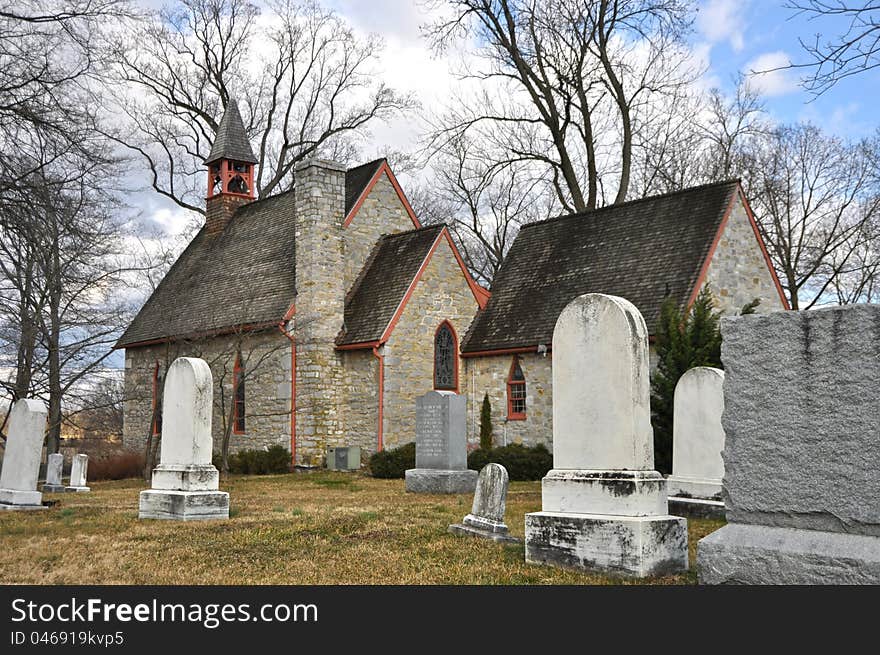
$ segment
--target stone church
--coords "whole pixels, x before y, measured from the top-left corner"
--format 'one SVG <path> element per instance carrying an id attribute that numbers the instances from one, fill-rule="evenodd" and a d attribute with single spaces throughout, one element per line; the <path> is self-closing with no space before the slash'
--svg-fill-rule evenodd
<path id="1" fill-rule="evenodd" d="M 324 160 L 305 161 L 297 168 L 295 190 L 261 200 L 254 199 L 254 158 L 236 103 L 230 101 L 208 158 L 206 221 L 115 345 L 125 349 L 124 445 L 142 451 L 149 435 L 161 435 L 161 393 L 164 371 L 177 356 L 201 356 L 213 369 L 215 449 L 229 433 L 231 450 L 284 445 L 298 466 L 321 466 L 327 447 L 359 445 L 365 455 L 414 440 L 415 398 L 432 389 L 455 391 L 468 396 L 469 442 L 477 443 L 479 404 L 487 392 L 492 402 L 496 443 L 551 441 L 551 335 L 558 312 L 574 297 L 593 290 L 624 296 L 636 304 L 653 330 L 663 298 L 671 294 L 684 308 L 708 282 L 725 310 L 736 310 L 757 296 L 763 312 L 787 307 L 739 183 L 715 184 L 524 226 L 489 293 L 473 281 L 445 225 L 422 227 L 385 159 L 349 168 Z"/>

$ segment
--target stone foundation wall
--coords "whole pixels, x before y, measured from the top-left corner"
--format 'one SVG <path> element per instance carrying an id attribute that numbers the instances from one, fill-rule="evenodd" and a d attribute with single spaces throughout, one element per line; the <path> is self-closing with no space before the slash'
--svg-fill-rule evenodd
<path id="1" fill-rule="evenodd" d="M 738 313 L 744 305 L 757 297 L 761 300 L 756 312 L 761 313 L 783 310 L 784 306 L 767 265 L 741 199 L 737 197 L 734 202 L 730 217 L 710 263 L 706 278 L 721 311 L 726 314 Z"/>
<path id="2" fill-rule="evenodd" d="M 344 233 L 343 241 L 344 277 L 344 287 L 346 291 L 350 290 L 357 276 L 361 271 L 369 255 L 381 236 L 412 230 L 415 226 L 387 175 L 383 173 L 372 188 Z"/>
<path id="3" fill-rule="evenodd" d="M 478 306 L 446 239 L 441 236 L 440 242 L 402 314 L 400 319 L 384 349 L 385 357 L 385 388 L 384 441 L 386 447 L 395 447 L 415 440 L 415 399 L 433 389 L 434 335 L 442 321 L 447 320 L 451 323 L 460 341 L 476 313 Z M 459 393 L 466 393 L 465 366 L 459 358 Z"/>
<path id="4" fill-rule="evenodd" d="M 526 420 L 508 420 L 507 381 L 514 355 L 503 355 L 467 358 L 467 391 L 469 400 L 468 441 L 471 446 L 479 446 L 480 414 L 484 394 L 488 394 L 492 409 L 493 445 L 498 446 L 515 443 L 532 446 L 541 443 L 552 448 L 552 354 L 540 355 L 533 353 L 519 354 L 520 365 L 526 380 Z"/>
<path id="5" fill-rule="evenodd" d="M 232 393 L 232 378 L 236 352 L 240 350 L 245 370 L 246 433 L 230 435 L 230 452 L 246 449 L 264 449 L 276 444 L 290 449 L 290 404 L 291 390 L 290 375 L 291 357 L 289 341 L 277 330 L 248 335 L 236 335 L 175 344 L 164 344 L 127 349 L 125 355 L 125 379 L 123 444 L 126 449 L 143 452 L 152 416 L 152 396 L 154 367 L 158 361 L 163 376 L 174 359 L 183 356 L 200 357 L 209 363 L 214 381 L 212 428 L 215 451 L 219 450 L 222 442 L 224 420 L 228 415 Z"/>

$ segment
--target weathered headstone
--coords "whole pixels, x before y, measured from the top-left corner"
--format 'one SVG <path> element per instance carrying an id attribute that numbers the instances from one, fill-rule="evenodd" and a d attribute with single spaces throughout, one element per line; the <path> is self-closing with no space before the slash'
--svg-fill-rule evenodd
<path id="1" fill-rule="evenodd" d="M 460 524 L 453 524 L 449 526 L 449 532 L 460 535 L 475 536 L 494 540 L 500 542 L 519 542 L 520 540 L 509 535 L 509 530 L 504 520 L 506 504 L 506 498 L 509 480 L 507 471 L 505 467 L 496 463 L 489 463 L 480 471 L 471 511 Z"/>
<path id="2" fill-rule="evenodd" d="M 160 450 L 160 463 L 152 473 L 152 489 L 140 493 L 139 518 L 193 520 L 229 518 L 229 493 L 219 491 L 219 473 L 211 462 L 213 445 L 211 431 L 212 405 L 212 375 L 207 363 L 202 359 L 182 357 L 175 360 L 167 372 L 163 397 L 163 431 Z"/>
<path id="3" fill-rule="evenodd" d="M 709 367 L 695 367 L 684 373 L 676 385 L 674 393 L 673 454 L 673 470 L 667 481 L 670 511 L 691 516 L 724 516 L 724 506 L 720 499 L 724 469 L 721 453 L 724 447 L 724 434 L 721 419 L 724 406 L 723 395 L 724 371 Z"/>
<path id="4" fill-rule="evenodd" d="M 88 458 L 88 454 L 76 454 L 72 461 L 70 479 L 70 483 L 66 488 L 66 492 L 89 492 L 90 488 L 86 484 L 87 478 Z"/>
<path id="5" fill-rule="evenodd" d="M 8 423 L 8 432 L 2 470 L 0 474 L 0 510 L 35 510 L 44 509 L 41 492 L 37 490 L 37 486 L 46 426 L 47 410 L 44 402 L 33 399 L 20 399 L 14 404 Z"/>
<path id="6" fill-rule="evenodd" d="M 880 583 L 880 427 L 880 305 L 853 305 L 808 312 L 784 312 L 722 319 L 722 358 L 725 368 L 723 427 L 725 431 L 723 496 L 728 524 L 698 542 L 699 579 L 704 583 L 787 584 Z"/>
<path id="7" fill-rule="evenodd" d="M 466 420 L 467 402 L 466 397 L 449 392 L 431 391 L 416 399 L 416 467 L 405 472 L 405 491 L 420 493 L 469 493 L 475 490 L 478 473 L 467 468 Z"/>
<path id="8" fill-rule="evenodd" d="M 47 456 L 46 481 L 42 488 L 42 493 L 59 493 L 65 491 L 65 486 L 62 482 L 63 466 L 63 455 L 59 453 L 54 453 Z"/>
<path id="9" fill-rule="evenodd" d="M 644 320 L 634 305 L 622 298 L 601 294 L 585 294 L 568 304 L 557 319 L 553 337 L 553 447 L 554 467 L 542 481 L 542 511 L 526 515 L 526 562 L 594 570 L 641 577 L 687 570 L 687 521 L 668 514 L 665 480 L 653 467 L 653 434 L 650 422 L 648 336 Z"/>

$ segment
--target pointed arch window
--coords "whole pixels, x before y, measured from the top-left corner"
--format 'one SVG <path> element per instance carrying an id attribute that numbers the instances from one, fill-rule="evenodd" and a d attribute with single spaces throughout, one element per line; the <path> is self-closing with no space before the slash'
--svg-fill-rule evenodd
<path id="1" fill-rule="evenodd" d="M 245 419 L 246 415 L 245 398 L 245 372 L 240 353 L 238 353 L 235 361 L 233 373 L 233 432 L 237 434 L 245 433 L 246 429 L 246 424 Z"/>
<path id="2" fill-rule="evenodd" d="M 157 361 L 154 366 L 152 380 L 152 403 L 151 407 L 152 413 L 152 418 L 151 429 L 154 436 L 162 434 L 162 401 L 161 397 L 162 387 L 162 376 L 159 362 Z"/>
<path id="3" fill-rule="evenodd" d="M 435 332 L 434 345 L 434 390 L 445 390 L 458 391 L 458 343 L 457 336 L 451 324 L 447 321 L 443 321 Z"/>
<path id="4" fill-rule="evenodd" d="M 508 407 L 508 420 L 526 420 L 526 404 L 527 390 L 525 377 L 520 364 L 520 360 L 518 356 L 514 356 L 510 370 L 507 385 Z"/>

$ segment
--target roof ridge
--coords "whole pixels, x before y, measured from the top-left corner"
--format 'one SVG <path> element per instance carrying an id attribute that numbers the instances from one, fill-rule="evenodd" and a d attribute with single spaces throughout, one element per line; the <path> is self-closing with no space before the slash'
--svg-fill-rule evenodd
<path id="1" fill-rule="evenodd" d="M 724 180 L 713 182 L 650 196 L 646 196 L 617 204 L 606 205 L 602 207 L 588 210 L 560 215 L 539 221 L 532 222 L 521 226 L 520 230 L 560 220 L 583 217 L 608 210 L 621 208 L 648 201 L 652 201 L 701 190 L 711 187 L 720 186 L 736 183 L 741 185 L 741 178 L 730 178 Z"/>
<path id="2" fill-rule="evenodd" d="M 414 233 L 426 231 L 438 228 L 444 229 L 449 226 L 445 223 L 437 223 L 421 227 L 419 228 L 414 228 L 410 230 L 381 235 L 381 240 L 385 240 L 399 237 L 414 234 Z"/>
<path id="3" fill-rule="evenodd" d="M 382 157 L 375 159 L 346 169 L 346 172 L 352 171 L 358 169 L 373 165 L 383 161 L 387 161 L 387 157 Z"/>

